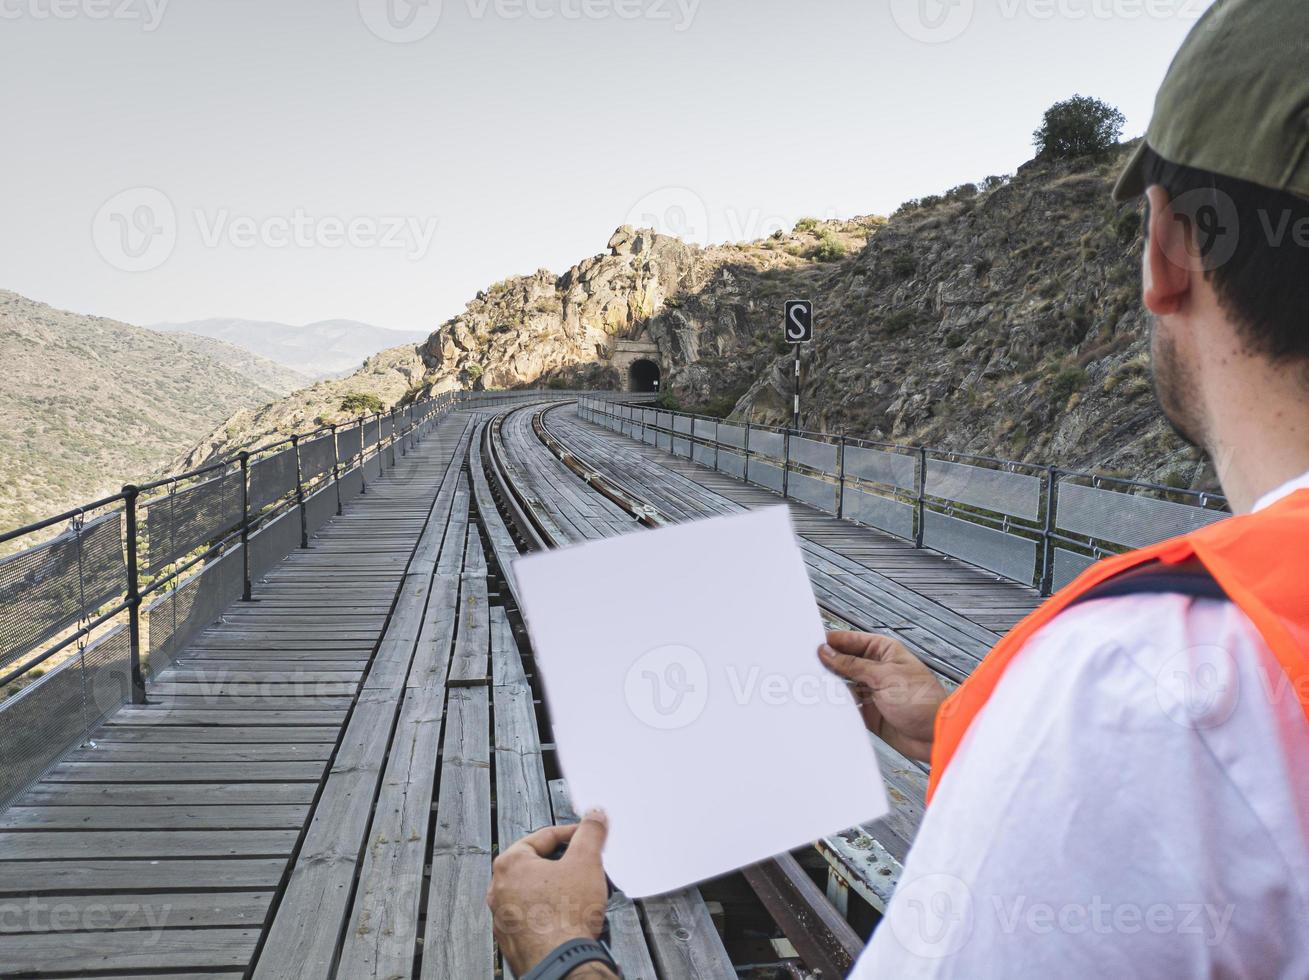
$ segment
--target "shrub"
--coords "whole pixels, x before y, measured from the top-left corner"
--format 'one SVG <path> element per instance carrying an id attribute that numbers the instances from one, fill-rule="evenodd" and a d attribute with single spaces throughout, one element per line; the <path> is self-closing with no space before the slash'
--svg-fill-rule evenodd
<path id="1" fill-rule="evenodd" d="M 1190 489 L 1192 481 L 1188 468 L 1180 464 L 1171 468 L 1159 477 L 1160 484 L 1177 489 Z"/>
<path id="2" fill-rule="evenodd" d="M 1124 115 L 1115 107 L 1096 99 L 1075 94 L 1071 99 L 1056 103 L 1046 111 L 1041 127 L 1036 130 L 1033 137 L 1039 157 L 1047 159 L 1069 159 L 1100 154 L 1117 145 L 1125 120 Z"/>
<path id="3" fill-rule="evenodd" d="M 1134 208 L 1128 208 L 1118 215 L 1114 223 L 1114 228 L 1117 239 L 1124 244 L 1132 242 L 1137 236 L 1141 228 L 1141 214 Z"/>
<path id="4" fill-rule="evenodd" d="M 907 279 L 913 276 L 916 271 L 916 260 L 911 252 L 906 251 L 895 253 L 890 262 L 890 270 L 897 279 Z"/>
<path id="5" fill-rule="evenodd" d="M 474 362 L 466 365 L 465 371 L 471 379 L 475 380 L 480 378 L 484 373 L 484 369 L 482 365 Z"/>
<path id="6" fill-rule="evenodd" d="M 989 192 L 1003 186 L 1009 182 L 1011 178 L 1006 175 L 993 175 L 985 178 L 981 183 L 980 188 L 982 192 Z"/>
<path id="7" fill-rule="evenodd" d="M 379 414 L 385 411 L 385 405 L 378 396 L 368 393 L 356 393 L 348 393 L 342 400 L 340 407 L 340 411 L 353 415 L 366 415 Z"/>
<path id="8" fill-rule="evenodd" d="M 1050 384 L 1051 397 L 1058 402 L 1066 402 L 1072 395 L 1083 387 L 1088 379 L 1085 371 L 1078 368 L 1066 368 L 1052 378 Z"/>
<path id="9" fill-rule="evenodd" d="M 917 323 L 917 316 L 911 310 L 899 310 L 885 317 L 882 322 L 884 332 L 889 335 L 896 335 L 906 332 L 914 327 Z"/>
<path id="10" fill-rule="evenodd" d="M 978 193 L 978 188 L 976 184 L 970 183 L 965 183 L 952 188 L 945 193 L 944 197 L 946 201 L 957 201 L 970 199 L 976 197 Z"/>
<path id="11" fill-rule="evenodd" d="M 811 217 L 803 217 L 796 222 L 793 230 L 795 234 L 811 232 L 817 228 L 819 224 L 818 219 Z"/>
<path id="12" fill-rule="evenodd" d="M 848 249 L 844 242 L 829 229 L 824 231 L 820 237 L 819 243 L 813 251 L 812 256 L 816 261 L 825 262 L 839 261 L 847 255 Z"/>

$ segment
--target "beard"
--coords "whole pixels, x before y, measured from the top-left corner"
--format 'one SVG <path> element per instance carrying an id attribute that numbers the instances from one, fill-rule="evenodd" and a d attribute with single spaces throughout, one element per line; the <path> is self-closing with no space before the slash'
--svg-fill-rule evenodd
<path id="1" fill-rule="evenodd" d="M 1180 438 L 1191 446 L 1204 449 L 1206 445 L 1206 436 L 1202 410 L 1198 403 L 1199 389 L 1193 368 L 1184 358 L 1175 339 L 1161 331 L 1159 321 L 1152 317 L 1151 332 L 1151 362 L 1155 396 L 1166 419 Z"/>

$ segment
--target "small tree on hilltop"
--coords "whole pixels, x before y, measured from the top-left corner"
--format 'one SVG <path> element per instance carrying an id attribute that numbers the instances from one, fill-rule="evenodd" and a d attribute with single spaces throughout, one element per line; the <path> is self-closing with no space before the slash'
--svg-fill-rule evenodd
<path id="1" fill-rule="evenodd" d="M 1117 145 L 1126 117 L 1116 108 L 1098 99 L 1077 95 L 1067 100 L 1057 103 L 1046 111 L 1042 125 L 1033 135 L 1039 157 L 1047 159 L 1069 159 L 1100 154 Z"/>
<path id="2" fill-rule="evenodd" d="M 340 410 L 353 416 L 379 414 L 385 411 L 384 403 L 375 395 L 368 393 L 356 393 L 347 394 L 342 400 Z"/>

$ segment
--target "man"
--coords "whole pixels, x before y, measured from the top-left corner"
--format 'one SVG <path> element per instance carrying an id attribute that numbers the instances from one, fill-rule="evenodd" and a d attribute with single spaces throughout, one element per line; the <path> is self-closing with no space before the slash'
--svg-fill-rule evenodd
<path id="1" fill-rule="evenodd" d="M 1147 198 L 1142 297 L 1153 316 L 1152 353 L 1157 396 L 1173 426 L 1212 458 L 1236 516 L 1193 535 L 1098 564 L 1012 631 L 947 701 L 930 672 L 894 640 L 846 633 L 832 635 L 820 659 L 863 691 L 867 726 L 902 752 L 933 763 L 928 808 L 894 899 L 852 976 L 859 977 L 1309 977 L 1309 69 L 1309 5 L 1302 0 L 1217 0 L 1192 31 L 1165 78 L 1146 139 L 1118 183 L 1118 199 Z M 490 899 L 496 914 L 523 898 L 591 910 L 568 919 L 545 917 L 561 929 L 519 955 L 521 933 L 501 926 L 501 940 L 520 974 L 548 952 L 542 944 L 594 933 L 604 824 L 592 817 L 557 867 L 532 855 L 564 842 L 569 832 L 551 828 L 506 853 L 496 868 Z"/>

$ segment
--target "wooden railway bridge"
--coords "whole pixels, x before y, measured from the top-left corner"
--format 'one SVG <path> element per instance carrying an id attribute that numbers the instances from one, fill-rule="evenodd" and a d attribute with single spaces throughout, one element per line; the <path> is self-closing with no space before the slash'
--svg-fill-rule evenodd
<path id="1" fill-rule="evenodd" d="M 830 622 L 898 634 L 950 681 L 964 676 L 996 639 L 1039 601 L 1041 581 L 1096 553 L 1060 532 L 1053 496 L 1028 509 L 1029 474 L 984 465 L 967 483 L 935 486 L 930 461 L 866 445 L 861 457 L 843 440 L 826 456 L 798 435 L 733 431 L 649 407 L 586 399 L 550 405 L 526 398 L 521 406 L 455 405 L 439 413 L 335 515 L 305 525 L 305 542 L 257 574 L 248 603 L 237 597 L 175 642 L 171 655 L 151 664 L 147 703 L 116 706 L 0 811 L 0 977 L 470 979 L 503 975 L 484 898 L 496 849 L 543 825 L 573 819 L 551 742 L 549 717 L 516 598 L 512 561 L 520 552 L 776 503 L 787 494 L 819 603 Z M 855 956 L 892 891 L 923 810 L 926 770 L 877 743 L 894 808 L 891 816 L 698 888 L 635 903 L 616 895 L 609 912 L 615 953 L 629 978 L 832 976 Z M 943 525 L 961 541 L 959 558 L 921 545 L 932 533 L 933 491 L 953 488 L 963 503 L 1009 507 L 1020 526 L 1013 544 Z M 1218 512 L 1173 501 L 1151 500 L 1151 534 L 1169 520 L 1203 523 Z M 1008 563 L 1029 547 L 1038 560 L 1025 584 L 978 565 Z M 1137 501 L 1146 498 L 1070 480 L 1066 485 Z M 870 498 L 879 473 L 885 506 Z M 784 805 L 786 773 L 778 773 L 779 805 Z M 1096 542 L 1130 536 L 1108 528 Z M 20 695 L 35 704 L 40 682 Z M 987 542 L 993 558 L 967 550 Z"/>

